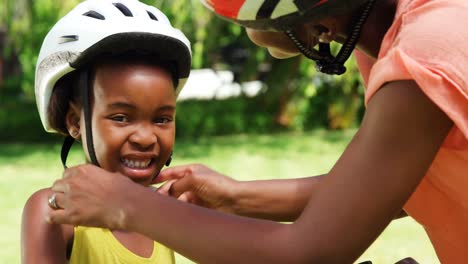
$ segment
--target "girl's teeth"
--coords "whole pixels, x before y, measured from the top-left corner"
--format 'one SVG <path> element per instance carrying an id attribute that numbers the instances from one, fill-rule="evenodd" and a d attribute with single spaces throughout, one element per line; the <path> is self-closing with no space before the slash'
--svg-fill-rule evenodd
<path id="1" fill-rule="evenodd" d="M 151 161 L 152 160 L 142 161 L 136 161 L 125 159 L 123 159 L 123 162 L 125 166 L 132 168 L 144 168 L 148 167 Z"/>

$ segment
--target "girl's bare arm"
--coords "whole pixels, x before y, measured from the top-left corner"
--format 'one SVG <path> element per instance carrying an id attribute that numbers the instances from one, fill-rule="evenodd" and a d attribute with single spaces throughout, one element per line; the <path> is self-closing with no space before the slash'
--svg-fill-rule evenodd
<path id="1" fill-rule="evenodd" d="M 50 224 L 45 221 L 45 217 L 51 210 L 48 205 L 48 198 L 52 193 L 50 189 L 43 189 L 33 194 L 28 200 L 24 208 L 22 218 L 21 241 L 21 256 L 23 264 L 33 264 L 37 263 L 52 264 L 63 264 L 68 263 L 66 255 L 67 249 L 67 245 L 73 234 L 73 227 L 59 224 Z"/>

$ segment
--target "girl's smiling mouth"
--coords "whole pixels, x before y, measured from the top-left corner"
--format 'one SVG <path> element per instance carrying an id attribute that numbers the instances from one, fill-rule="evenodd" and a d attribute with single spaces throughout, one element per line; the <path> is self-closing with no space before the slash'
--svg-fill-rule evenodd
<path id="1" fill-rule="evenodd" d="M 122 173 L 134 181 L 142 183 L 148 181 L 146 180 L 151 179 L 158 174 L 158 170 L 156 164 L 156 157 L 144 157 L 128 156 L 120 158 Z"/>
<path id="2" fill-rule="evenodd" d="M 148 168 L 151 163 L 153 159 L 145 159 L 141 160 L 133 159 L 122 158 L 121 161 L 125 166 L 130 168 L 133 169 L 143 169 Z"/>

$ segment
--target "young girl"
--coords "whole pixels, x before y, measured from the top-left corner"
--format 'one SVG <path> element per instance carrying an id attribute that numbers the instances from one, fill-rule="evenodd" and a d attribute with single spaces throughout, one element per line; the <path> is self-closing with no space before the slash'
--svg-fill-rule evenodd
<path id="1" fill-rule="evenodd" d="M 289 180 L 237 182 L 200 165 L 189 165 L 165 169 L 157 180 L 172 180 L 169 193 L 205 206 L 237 214 L 230 215 L 177 202 L 170 198 L 149 191 L 127 180 L 116 180 L 113 186 L 91 185 L 87 179 L 94 177 L 103 182 L 113 177 L 107 172 L 94 166 L 85 166 L 65 171 L 65 178 L 56 182 L 53 188 L 60 209 L 50 212 L 49 221 L 124 228 L 143 233 L 201 263 L 351 263 L 357 259 L 393 219 L 401 214 L 402 209 L 424 227 L 442 263 L 467 263 L 466 246 L 468 242 L 468 85 L 468 51 L 467 46 L 468 2 L 464 0 L 305 0 L 283 1 L 255 0 L 203 0 L 218 14 L 257 30 L 249 30 L 248 34 L 255 43 L 266 48 L 276 57 L 294 56 L 302 53 L 318 62 L 319 70 L 328 73 L 339 74 L 345 71 L 343 63 L 355 47 L 359 50 L 358 62 L 366 87 L 366 112 L 359 130 L 331 170 L 324 176 Z M 343 49 L 336 57 L 330 54 L 327 41 L 343 42 Z M 293 221 L 290 225 L 238 215 L 274 220 Z M 163 208 L 172 208 L 161 217 L 157 212 Z M 107 192 L 124 193 L 107 198 Z M 280 32 L 261 31 L 257 29 L 272 29 Z M 120 213 L 125 220 L 116 222 Z M 136 207 L 131 205 L 143 197 Z M 318 43 L 319 51 L 312 49 Z"/>
<path id="2" fill-rule="evenodd" d="M 135 182 L 148 187 L 164 165 L 170 164 L 175 135 L 175 110 L 176 98 L 189 74 L 191 61 L 190 44 L 182 33 L 172 27 L 166 17 L 159 10 L 132 0 L 114 1 L 91 0 L 80 4 L 54 26 L 44 40 L 37 65 L 36 84 L 36 93 L 39 112 L 45 129 L 50 132 L 57 132 L 67 137 L 62 152 L 62 159 L 65 166 L 68 150 L 74 140 L 82 141 L 87 160 L 118 176 L 123 175 Z M 23 214 L 22 237 L 22 263 L 120 263 L 174 263 L 174 255 L 172 250 L 138 233 L 115 229 L 90 228 L 79 226 L 51 224 L 45 222 L 45 216 L 57 206 L 54 196 L 46 202 L 51 193 L 51 189 L 43 189 L 32 195 L 25 205 Z"/>

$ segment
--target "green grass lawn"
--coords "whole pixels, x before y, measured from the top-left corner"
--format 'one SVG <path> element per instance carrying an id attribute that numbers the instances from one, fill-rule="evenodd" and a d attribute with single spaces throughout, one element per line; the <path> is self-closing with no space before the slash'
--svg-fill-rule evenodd
<path id="1" fill-rule="evenodd" d="M 179 140 L 174 151 L 174 165 L 189 163 L 204 163 L 221 172 L 240 180 L 299 177 L 326 173 L 330 169 L 353 135 L 354 131 L 338 132 L 315 131 L 302 134 L 287 134 L 244 136 L 234 136 L 202 139 L 194 141 Z M 0 148 L 0 192 L 3 196 L 0 200 L 0 251 L 1 263 L 20 263 L 20 228 L 22 208 L 26 200 L 34 191 L 51 185 L 55 179 L 61 177 L 60 144 L 45 145 L 3 144 Z M 360 259 L 360 261 L 371 260 L 375 263 L 393 263 L 402 258 L 411 256 L 421 263 L 439 263 L 423 229 L 410 218 L 394 221 Z M 78 164 L 82 159 L 80 147 L 75 147 L 71 154 L 70 164 Z M 177 256 L 177 263 L 193 263 L 181 256 Z"/>

